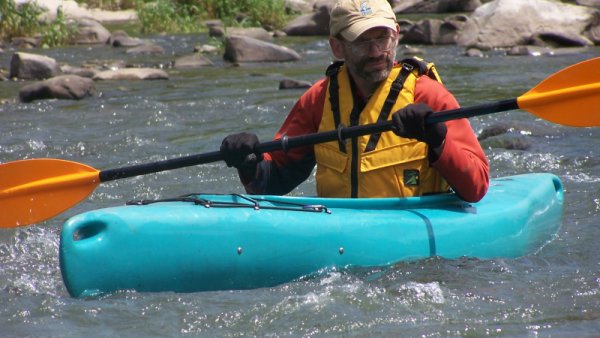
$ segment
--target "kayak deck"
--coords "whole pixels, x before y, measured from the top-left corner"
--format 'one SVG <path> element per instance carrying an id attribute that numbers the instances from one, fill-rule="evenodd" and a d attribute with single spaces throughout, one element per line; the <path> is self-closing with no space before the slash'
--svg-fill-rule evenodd
<path id="1" fill-rule="evenodd" d="M 404 260 L 414 260 L 437 256 L 451 259 L 465 256 L 483 259 L 520 257 L 538 249 L 555 236 L 561 224 L 563 197 L 563 189 L 559 178 L 551 174 L 525 174 L 492 180 L 487 195 L 478 203 L 466 203 L 452 194 L 408 198 L 360 199 L 234 195 L 191 195 L 171 200 L 138 202 L 132 205 L 95 210 L 75 216 L 66 222 L 61 234 L 60 253 L 61 272 L 68 291 L 74 297 L 91 296 L 119 290 L 188 292 L 266 287 L 288 282 L 324 269 L 335 268 L 385 266 Z"/>

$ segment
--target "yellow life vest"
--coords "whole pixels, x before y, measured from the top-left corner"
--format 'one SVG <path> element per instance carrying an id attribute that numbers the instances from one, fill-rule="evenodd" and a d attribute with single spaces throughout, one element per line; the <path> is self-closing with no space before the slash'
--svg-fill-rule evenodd
<path id="1" fill-rule="evenodd" d="M 361 136 L 343 143 L 338 141 L 318 144 L 314 146 L 317 165 L 316 178 L 318 195 L 325 197 L 406 197 L 448 191 L 449 186 L 436 169 L 429 166 L 427 144 L 411 139 L 399 137 L 391 131 L 377 134 Z M 334 64 L 328 69 L 329 83 L 322 117 L 319 127 L 319 131 L 335 130 L 340 125 L 347 126 L 368 124 L 391 119 L 392 113 L 413 102 L 415 86 L 418 77 L 426 74 L 441 82 L 433 65 L 414 59 L 408 59 L 393 68 L 387 79 L 381 84 L 362 109 L 355 107 L 349 74 L 344 64 Z"/>

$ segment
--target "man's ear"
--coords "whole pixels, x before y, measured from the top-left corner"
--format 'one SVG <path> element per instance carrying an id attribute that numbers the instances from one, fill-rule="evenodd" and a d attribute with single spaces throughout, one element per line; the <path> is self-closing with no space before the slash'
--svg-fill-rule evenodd
<path id="1" fill-rule="evenodd" d="M 334 37 L 330 37 L 329 40 L 330 47 L 335 58 L 339 60 L 344 60 L 345 58 L 345 53 L 343 43 L 344 42 Z"/>

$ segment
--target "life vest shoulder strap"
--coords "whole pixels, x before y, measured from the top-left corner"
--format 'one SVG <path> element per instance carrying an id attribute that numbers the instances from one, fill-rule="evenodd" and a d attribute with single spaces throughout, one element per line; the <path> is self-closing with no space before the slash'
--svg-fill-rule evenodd
<path id="1" fill-rule="evenodd" d="M 436 69 L 434 64 L 426 62 L 422 59 L 417 57 L 412 57 L 410 58 L 406 58 L 401 60 L 401 64 L 407 64 L 413 67 L 417 72 L 419 76 L 426 75 L 436 81 L 442 83 L 441 79 Z"/>
<path id="2" fill-rule="evenodd" d="M 336 61 L 328 67 L 326 71 L 326 75 L 329 79 L 329 99 L 331 107 L 333 113 L 334 123 L 336 127 L 339 131 L 343 127 L 341 124 L 341 119 L 339 102 L 339 86 L 338 79 L 337 75 L 341 67 L 345 63 L 342 61 Z M 346 145 L 344 141 L 340 138 L 338 141 L 339 151 L 345 154 L 346 150 Z"/>

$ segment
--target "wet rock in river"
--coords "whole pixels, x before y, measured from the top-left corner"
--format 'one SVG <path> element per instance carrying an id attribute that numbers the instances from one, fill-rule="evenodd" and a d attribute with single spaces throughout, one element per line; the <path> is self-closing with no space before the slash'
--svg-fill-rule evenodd
<path id="1" fill-rule="evenodd" d="M 243 36 L 252 38 L 265 41 L 270 41 L 274 39 L 271 34 L 263 28 L 259 27 L 239 28 L 241 27 L 231 27 L 226 29 L 226 35 L 230 35 Z"/>
<path id="2" fill-rule="evenodd" d="M 132 55 L 161 55 L 165 53 L 165 52 L 164 48 L 156 44 L 147 43 L 149 44 L 144 44 L 134 47 L 130 48 L 126 50 L 126 53 Z"/>
<path id="3" fill-rule="evenodd" d="M 53 77 L 60 74 L 60 69 L 55 59 L 46 56 L 28 53 L 18 52 L 13 54 L 10 63 L 10 71 L 9 78 L 16 78 L 26 80 L 39 80 Z"/>
<path id="4" fill-rule="evenodd" d="M 278 45 L 264 41 L 242 36 L 228 36 L 226 40 L 224 59 L 227 61 L 236 63 L 241 62 L 273 62 L 296 61 L 301 58 L 299 54 L 293 50 L 287 47 Z"/>
<path id="5" fill-rule="evenodd" d="M 168 74 L 164 71 L 159 69 L 147 68 L 126 68 L 122 69 L 102 71 L 96 74 L 93 78 L 93 80 L 165 80 L 169 78 Z"/>
<path id="6" fill-rule="evenodd" d="M 111 46 L 116 47 L 134 47 L 142 45 L 146 43 L 143 39 L 137 38 L 129 36 L 124 30 L 119 30 L 112 33 L 110 38 L 108 42 Z"/>
<path id="7" fill-rule="evenodd" d="M 193 54 L 191 55 L 183 56 L 176 59 L 173 64 L 173 68 L 195 68 L 200 67 L 211 66 L 214 64 L 208 58 L 203 56 L 200 54 Z"/>
<path id="8" fill-rule="evenodd" d="M 281 80 L 279 84 L 279 88 L 280 90 L 287 89 L 299 89 L 310 88 L 312 84 L 311 83 L 307 81 L 303 81 L 289 78 L 286 78 Z"/>
<path id="9" fill-rule="evenodd" d="M 94 82 L 90 79 L 74 75 L 61 75 L 47 80 L 34 83 L 24 86 L 19 92 L 19 98 L 21 102 L 30 102 L 35 100 L 48 99 L 62 99 L 79 100 L 95 94 L 96 90 Z"/>

